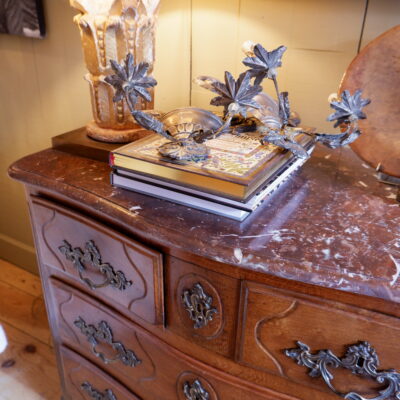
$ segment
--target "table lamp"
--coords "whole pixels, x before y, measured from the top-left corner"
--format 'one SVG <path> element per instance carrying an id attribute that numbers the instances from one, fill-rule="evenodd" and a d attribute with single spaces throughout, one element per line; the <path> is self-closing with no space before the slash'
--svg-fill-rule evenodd
<path id="1" fill-rule="evenodd" d="M 71 6 L 80 12 L 74 18 L 74 22 L 78 25 L 80 32 L 85 61 L 88 72 L 85 78 L 90 84 L 91 97 L 93 113 L 93 120 L 86 125 L 88 136 L 99 141 L 114 143 L 126 143 L 142 137 L 147 134 L 136 122 L 131 115 L 124 99 L 113 103 L 114 93 L 113 87 L 105 81 L 105 77 L 113 73 L 110 64 L 110 59 L 121 60 L 125 58 L 127 54 L 132 54 L 136 62 L 146 62 L 150 65 L 149 72 L 152 72 L 155 59 L 155 33 L 156 21 L 160 0 L 70 0 Z M 143 99 L 136 104 L 136 109 L 153 109 L 154 101 L 148 102 Z"/>

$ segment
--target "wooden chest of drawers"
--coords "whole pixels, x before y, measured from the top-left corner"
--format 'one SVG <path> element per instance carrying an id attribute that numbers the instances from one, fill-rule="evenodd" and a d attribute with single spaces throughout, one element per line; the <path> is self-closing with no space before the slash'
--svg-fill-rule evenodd
<path id="1" fill-rule="evenodd" d="M 400 251 L 400 212 L 398 207 L 374 193 L 369 193 L 324 171 L 316 174 L 311 161 L 279 194 L 279 201 L 268 204 L 251 220 L 240 224 L 170 203 L 114 188 L 107 183 L 108 168 L 105 164 L 51 150 L 47 150 L 19 161 L 10 168 L 11 176 L 25 182 L 47 307 L 63 383 L 63 400 L 176 400 L 334 400 L 347 393 L 350 400 L 373 399 L 383 387 L 390 387 L 379 399 L 396 399 L 396 384 L 400 385 L 400 299 L 398 282 Z M 365 173 L 346 149 L 341 160 L 360 174 Z M 348 202 L 335 209 L 338 187 Z M 328 189 L 321 193 L 313 187 L 323 180 Z M 354 205 L 360 195 L 369 207 Z M 301 203 L 290 204 L 296 196 L 305 197 Z M 317 225 L 314 214 L 318 208 L 321 217 Z M 373 181 L 362 175 L 373 192 Z M 354 246 L 361 229 L 363 241 Z M 385 380 L 379 369 L 386 370 Z M 307 185 L 307 194 L 301 191 Z"/>

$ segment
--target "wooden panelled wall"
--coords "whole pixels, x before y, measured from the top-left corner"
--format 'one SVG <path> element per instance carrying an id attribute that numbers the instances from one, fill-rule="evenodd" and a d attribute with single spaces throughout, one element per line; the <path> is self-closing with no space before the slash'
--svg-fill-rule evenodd
<path id="1" fill-rule="evenodd" d="M 212 94 L 190 83 L 198 75 L 211 75 L 221 79 L 226 68 L 236 75 L 243 71 L 241 46 L 244 41 L 249 40 L 262 43 L 268 50 L 284 43 L 288 47 L 279 76 L 281 89 L 290 91 L 293 109 L 299 111 L 305 124 L 324 129 L 331 127 L 324 121 L 330 112 L 327 100 L 329 94 L 336 91 L 343 72 L 361 47 L 378 35 L 400 22 L 400 0 L 162 0 L 157 41 L 155 76 L 159 83 L 156 92 L 156 108 L 166 110 L 189 105 L 212 109 L 208 104 Z M 91 118 L 89 91 L 83 76 L 85 72 L 78 31 L 72 20 L 75 13 L 69 6 L 68 0 L 44 0 L 48 35 L 43 41 L 4 35 L 0 35 L 0 256 L 28 269 L 35 270 L 34 252 L 22 186 L 6 177 L 6 169 L 10 163 L 20 157 L 49 146 L 51 137 L 83 125 Z M 264 90 L 271 91 L 272 87 L 267 84 Z"/>

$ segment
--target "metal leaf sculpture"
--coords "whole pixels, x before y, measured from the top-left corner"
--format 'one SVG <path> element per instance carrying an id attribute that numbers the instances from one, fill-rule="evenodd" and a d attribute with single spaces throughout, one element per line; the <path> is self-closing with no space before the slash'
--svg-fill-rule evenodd
<path id="1" fill-rule="evenodd" d="M 250 68 L 235 80 L 230 72 L 225 72 L 225 83 L 211 77 L 201 75 L 195 82 L 218 95 L 211 100 L 211 105 L 224 107 L 223 124 L 211 129 L 201 129 L 172 136 L 163 123 L 148 112 L 134 109 L 139 97 L 151 102 L 150 89 L 157 84 L 156 80 L 148 76 L 149 64 L 142 62 L 135 66 L 132 54 L 127 55 L 125 62 L 119 64 L 115 61 L 110 61 L 115 74 L 105 78 L 105 81 L 115 88 L 114 102 L 125 99 L 132 115 L 141 126 L 170 140 L 159 148 L 160 155 L 181 161 L 196 161 L 205 160 L 208 156 L 208 150 L 204 143 L 228 131 L 234 134 L 255 131 L 259 133 L 261 144 L 270 143 L 290 151 L 299 158 L 309 158 L 309 152 L 295 139 L 300 135 L 311 135 L 315 142 L 320 142 L 329 148 L 337 148 L 353 142 L 361 133 L 357 120 L 367 118 L 362 108 L 370 103 L 370 99 L 361 99 L 362 90 L 357 90 L 353 96 L 347 91 L 342 92 L 341 101 L 332 101 L 331 106 L 335 112 L 328 117 L 328 121 L 335 121 L 334 127 L 340 126 L 346 130 L 340 134 L 316 133 L 296 128 L 300 121 L 296 115 L 290 111 L 288 92 L 279 92 L 277 77 L 277 69 L 282 66 L 282 57 L 286 49 L 284 45 L 269 52 L 260 44 L 248 44 L 243 64 Z M 275 106 L 275 112 L 264 115 L 261 111 L 267 108 L 261 100 L 263 95 L 261 83 L 265 78 L 273 80 L 278 101 L 271 100 Z"/>
<path id="2" fill-rule="evenodd" d="M 135 66 L 133 55 L 130 53 L 126 56 L 125 63 L 119 64 L 115 60 L 110 60 L 110 62 L 115 74 L 106 77 L 105 81 L 114 87 L 116 91 L 113 101 L 116 102 L 120 101 L 125 97 L 133 106 L 137 101 L 139 96 L 147 101 L 151 101 L 151 96 L 148 90 L 157 85 L 157 81 L 154 78 L 147 76 L 149 64 L 145 62 L 141 62 Z"/>
<path id="3" fill-rule="evenodd" d="M 258 102 L 254 100 L 255 96 L 262 92 L 262 87 L 258 85 L 251 85 L 251 77 L 248 72 L 242 73 L 236 81 L 230 72 L 226 71 L 225 74 L 225 84 L 217 80 L 209 80 L 210 89 L 220 95 L 211 100 L 210 104 L 216 106 L 224 106 L 224 124 L 214 133 L 212 137 L 216 137 L 226 130 L 235 115 L 239 115 L 246 119 L 248 107 L 256 109 L 262 108 Z"/>
<path id="4" fill-rule="evenodd" d="M 281 127 L 280 132 L 261 125 L 257 123 L 257 130 L 265 135 L 261 141 L 271 143 L 291 151 L 299 157 L 303 158 L 310 157 L 304 148 L 295 141 L 295 135 L 304 134 L 312 135 L 314 139 L 331 148 L 337 148 L 351 143 L 359 137 L 361 133 L 358 127 L 357 120 L 366 118 L 362 108 L 370 103 L 370 99 L 361 99 L 361 90 L 357 90 L 352 97 L 347 90 L 342 93 L 341 101 L 333 101 L 330 106 L 336 111 L 328 117 L 328 121 L 336 121 L 334 127 L 347 125 L 346 131 L 340 134 L 311 133 L 300 130 L 292 130 L 288 128 L 291 126 L 296 126 L 297 122 L 291 116 L 288 96 L 287 92 L 279 92 L 276 69 L 282 65 L 281 58 L 287 47 L 281 46 L 274 50 L 269 52 L 258 43 L 252 49 L 253 56 L 247 56 L 242 63 L 250 68 L 249 72 L 251 76 L 255 78 L 254 84 L 260 84 L 265 77 L 273 80 L 279 104 L 279 116 L 281 120 Z"/>
<path id="5" fill-rule="evenodd" d="M 161 122 L 148 113 L 143 112 L 139 110 L 131 110 L 132 115 L 139 124 L 140 125 L 146 129 L 149 130 L 153 131 L 169 139 L 174 139 L 167 134 L 166 133 L 165 128 L 162 122 Z"/>
<path id="6" fill-rule="evenodd" d="M 218 93 L 214 87 L 215 83 L 224 84 L 221 82 L 217 79 L 209 76 L 205 76 L 201 75 L 194 79 L 194 83 L 195 83 L 202 87 L 215 93 Z"/>
<path id="7" fill-rule="evenodd" d="M 260 44 L 256 44 L 253 50 L 255 57 L 248 57 L 243 60 L 244 65 L 251 67 L 249 71 L 252 77 L 255 77 L 254 85 L 259 85 L 266 77 L 270 79 L 276 78 L 277 72 L 277 68 L 281 67 L 282 63 L 282 57 L 287 48 L 284 46 L 280 46 L 276 49 L 269 52 Z"/>
<path id="8" fill-rule="evenodd" d="M 372 101 L 369 99 L 361 99 L 362 90 L 358 89 L 352 96 L 348 90 L 344 91 L 341 96 L 341 101 L 332 101 L 330 105 L 336 111 L 328 117 L 328 121 L 336 121 L 334 127 L 342 126 L 347 128 L 345 131 L 339 134 L 316 133 L 315 136 L 316 140 L 328 147 L 333 148 L 341 147 L 349 144 L 355 141 L 361 134 L 358 124 L 358 119 L 366 119 L 366 114 L 361 110 Z"/>
<path id="9" fill-rule="evenodd" d="M 148 113 L 135 109 L 135 105 L 139 97 L 141 97 L 148 101 L 151 101 L 151 96 L 148 90 L 157 84 L 156 80 L 151 77 L 147 76 L 149 64 L 142 62 L 135 66 L 133 55 L 128 54 L 124 62 L 120 64 L 113 60 L 110 61 L 115 74 L 105 78 L 106 82 L 113 86 L 116 91 L 113 101 L 118 102 L 125 98 L 131 114 L 139 125 L 160 135 L 169 140 L 159 148 L 160 154 L 175 160 L 184 161 L 199 161 L 208 158 L 208 149 L 199 142 L 206 140 L 202 131 L 195 140 L 191 137 L 176 138 L 166 131 L 163 123 Z"/>
<path id="10" fill-rule="evenodd" d="M 262 91 L 262 87 L 258 85 L 250 85 L 251 76 L 247 72 L 240 75 L 236 82 L 235 80 L 230 72 L 226 71 L 225 74 L 225 84 L 218 81 L 212 82 L 211 85 L 215 92 L 220 95 L 211 100 L 210 105 L 223 106 L 227 109 L 228 113 L 239 114 L 246 118 L 246 107 L 261 108 L 260 104 L 253 100 L 255 96 Z"/>
<path id="11" fill-rule="evenodd" d="M 328 117 L 328 121 L 335 121 L 334 128 L 344 123 L 350 123 L 356 121 L 360 119 L 366 119 L 366 115 L 362 110 L 362 108 L 371 103 L 370 99 L 361 99 L 362 90 L 358 89 L 352 96 L 348 90 L 344 91 L 341 96 L 341 101 L 331 101 L 331 107 L 336 111 Z"/>
<path id="12" fill-rule="evenodd" d="M 260 44 L 256 44 L 253 49 L 254 57 L 247 57 L 243 60 L 243 64 L 250 67 L 249 74 L 255 78 L 254 83 L 256 85 L 261 84 L 264 79 L 267 78 L 272 80 L 274 84 L 279 106 L 279 113 L 281 117 L 281 123 L 282 127 L 285 126 L 289 118 L 290 110 L 288 115 L 286 117 L 285 98 L 287 101 L 287 94 L 283 97 L 284 93 L 280 93 L 277 80 L 277 69 L 282 66 L 282 57 L 287 48 L 285 46 L 281 46 L 269 52 Z"/>
<path id="13" fill-rule="evenodd" d="M 299 158 L 305 159 L 309 158 L 309 154 L 304 147 L 295 140 L 296 136 L 307 132 L 289 127 L 286 127 L 285 130 L 274 130 L 264 126 L 259 126 L 257 130 L 263 135 L 261 142 L 262 144 L 270 143 L 282 148 L 290 151 Z"/>
<path id="14" fill-rule="evenodd" d="M 141 62 L 137 65 L 135 65 L 133 56 L 130 52 L 126 57 L 125 61 L 120 64 L 113 60 L 109 60 L 115 73 L 114 75 L 107 76 L 104 80 L 114 88 L 116 92 L 113 101 L 117 102 L 125 99 L 132 115 L 139 124 L 146 129 L 153 131 L 161 135 L 170 140 L 175 139 L 165 131 L 162 123 L 149 114 L 139 110 L 135 110 L 135 106 L 140 96 L 147 101 L 151 101 L 151 95 L 148 90 L 158 84 L 154 78 L 147 76 L 149 67 L 149 63 Z"/>

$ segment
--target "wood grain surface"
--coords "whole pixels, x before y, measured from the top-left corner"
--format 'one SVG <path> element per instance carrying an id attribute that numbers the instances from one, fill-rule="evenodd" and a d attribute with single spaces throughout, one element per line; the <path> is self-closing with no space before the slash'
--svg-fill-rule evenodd
<path id="1" fill-rule="evenodd" d="M 400 316 L 399 293 L 398 248 L 400 211 L 388 188 L 376 181 L 372 169 L 365 165 L 347 148 L 336 152 L 318 147 L 313 158 L 247 221 L 241 224 L 168 202 L 112 187 L 108 180 L 110 169 L 107 164 L 49 149 L 29 156 L 11 166 L 9 175 L 26 183 L 41 263 L 41 271 L 57 352 L 64 344 L 89 360 L 144 400 L 159 400 L 161 391 L 166 399 L 174 400 L 182 394 L 182 385 L 198 376 L 213 399 L 257 398 L 256 393 L 263 399 L 293 397 L 306 400 L 335 399 L 337 395 L 327 391 L 320 381 L 309 382 L 306 371 L 282 356 L 283 349 L 292 347 L 298 338 L 313 342 L 322 348 L 332 348 L 341 355 L 343 347 L 361 339 L 371 341 L 389 368 L 397 364 L 388 346 L 397 347 L 395 320 Z M 120 235 L 163 254 L 165 272 L 166 300 L 165 304 L 166 326 L 157 326 L 126 312 L 108 297 L 95 294 L 84 286 L 77 287 L 76 278 L 46 252 L 42 252 L 39 238 L 44 237 L 48 243 L 68 233 L 76 246 L 90 239 L 100 240 L 99 231 L 107 232 L 102 248 L 112 248 L 116 237 Z M 208 326 L 196 330 L 181 301 L 184 292 L 197 284 L 203 287 L 209 302 L 218 312 Z M 143 362 L 133 367 L 122 362 L 124 352 L 112 364 L 103 362 L 105 357 L 114 358 L 121 347 L 115 341 L 134 353 Z M 276 289 L 271 293 L 240 292 L 240 283 L 251 281 L 256 285 L 271 285 Z M 90 331 L 106 325 L 111 328 L 113 340 L 99 332 L 99 344 L 90 339 Z M 112 264 L 118 263 L 122 253 L 114 250 L 106 260 Z M 56 213 L 40 213 L 36 207 L 40 203 Z M 69 216 L 71 223 L 56 217 L 58 212 Z M 248 313 L 247 321 L 239 317 L 239 303 L 243 314 Z M 360 383 L 363 393 L 375 388 Z M 265 353 L 271 353 L 275 361 L 272 366 Z M 235 357 L 234 350 L 241 347 L 243 351 Z M 57 240 L 50 247 L 57 252 Z M 285 290 L 285 296 L 274 291 L 279 289 Z M 280 326 L 270 330 L 271 322 Z"/>

